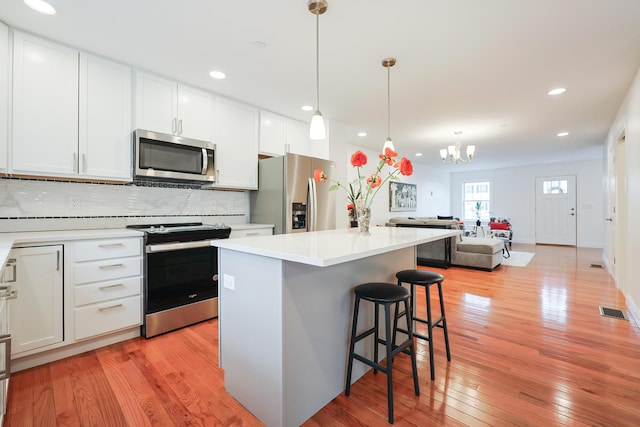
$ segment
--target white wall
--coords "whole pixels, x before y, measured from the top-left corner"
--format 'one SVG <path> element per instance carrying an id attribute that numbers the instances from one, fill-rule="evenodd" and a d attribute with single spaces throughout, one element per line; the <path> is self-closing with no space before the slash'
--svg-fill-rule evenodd
<path id="1" fill-rule="evenodd" d="M 634 218 L 633 212 L 640 212 L 640 70 L 639 70 L 611 127 L 607 139 L 604 150 L 605 157 L 624 131 L 625 136 L 626 156 L 626 174 L 623 178 L 622 188 L 626 188 L 625 194 L 619 195 L 625 199 L 618 201 L 618 206 L 626 206 L 626 212 L 619 212 L 618 217 L 625 216 L 631 222 Z M 637 255 L 640 251 L 640 228 L 630 225 L 625 232 L 615 234 L 613 239 L 617 250 L 615 271 L 610 269 L 616 280 L 617 285 L 625 296 L 627 305 L 634 315 L 636 322 L 640 324 L 640 279 L 640 265 L 637 261 Z M 608 260 L 609 267 L 612 260 Z M 608 198 L 608 193 L 604 199 Z"/>
<path id="2" fill-rule="evenodd" d="M 575 175 L 577 179 L 577 246 L 601 248 L 604 244 L 603 168 L 601 158 L 597 160 L 549 164 L 481 171 L 457 172 L 451 173 L 451 213 L 462 218 L 463 182 L 471 180 L 486 180 L 492 183 L 492 216 L 510 218 L 513 228 L 515 242 L 535 244 L 535 186 L 537 177 L 564 175 Z"/>
<path id="3" fill-rule="evenodd" d="M 418 217 L 442 215 L 449 215 L 450 206 L 449 191 L 449 173 L 434 171 L 413 162 L 413 174 L 407 177 L 399 175 L 399 180 L 404 183 L 416 184 L 418 192 L 417 199 L 417 210 L 410 211 L 391 212 L 389 208 L 389 190 L 387 181 L 375 197 L 372 206 L 372 215 L 371 226 L 384 226 L 389 218 L 398 216 L 407 217 Z M 343 152 L 344 157 L 342 161 L 346 166 L 346 178 L 340 182 L 347 183 L 357 178 L 357 170 L 350 165 L 350 158 L 355 151 L 359 150 L 365 153 L 368 159 L 367 165 L 363 166 L 362 173 L 368 175 L 372 174 L 377 168 L 380 153 L 357 145 L 349 144 Z M 343 216 L 345 227 L 347 222 L 347 213 L 346 209 L 347 201 L 345 190 L 340 190 L 337 200 L 338 210 L 338 223 Z M 390 166 L 385 166 L 381 175 L 384 179 L 392 169 Z M 401 148 L 397 147 L 399 160 L 403 157 Z"/>

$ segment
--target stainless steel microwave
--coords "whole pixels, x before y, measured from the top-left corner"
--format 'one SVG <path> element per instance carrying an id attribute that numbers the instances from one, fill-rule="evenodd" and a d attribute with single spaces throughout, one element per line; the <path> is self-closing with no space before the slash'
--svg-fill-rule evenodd
<path id="1" fill-rule="evenodd" d="M 197 140 L 145 130 L 137 129 L 134 133 L 134 157 L 135 161 L 134 172 L 135 177 L 147 177 L 197 181 L 216 182 L 215 151 L 216 145 L 210 142 Z"/>

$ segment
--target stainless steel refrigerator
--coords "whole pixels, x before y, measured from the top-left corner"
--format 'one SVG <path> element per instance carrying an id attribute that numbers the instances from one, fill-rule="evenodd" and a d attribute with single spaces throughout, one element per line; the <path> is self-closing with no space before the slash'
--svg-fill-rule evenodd
<path id="1" fill-rule="evenodd" d="M 274 234 L 280 234 L 335 229 L 335 191 L 329 191 L 331 184 L 327 182 L 316 183 L 313 179 L 314 169 L 323 169 L 328 176 L 335 176 L 335 163 L 331 161 L 294 154 L 287 154 L 281 157 L 266 158 L 259 161 L 259 190 L 251 191 L 250 202 L 250 223 L 275 224 Z"/>

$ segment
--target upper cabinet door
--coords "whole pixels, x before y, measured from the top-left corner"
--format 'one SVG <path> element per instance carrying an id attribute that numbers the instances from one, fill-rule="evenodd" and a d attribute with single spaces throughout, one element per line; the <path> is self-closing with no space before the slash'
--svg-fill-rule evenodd
<path id="1" fill-rule="evenodd" d="M 286 124 L 286 138 L 288 146 L 288 151 L 291 153 L 310 156 L 309 124 L 291 119 L 287 119 Z"/>
<path id="2" fill-rule="evenodd" d="M 258 132 L 259 110 L 253 107 L 222 98 L 216 96 L 215 105 L 215 119 L 216 167 L 218 171 L 218 179 L 216 186 L 224 188 L 257 189 L 258 185 L 257 173 L 258 165 Z"/>
<path id="3" fill-rule="evenodd" d="M 176 134 L 178 128 L 177 105 L 177 85 L 175 81 L 170 80 L 154 75 L 141 72 L 136 72 L 136 128 L 170 134 Z"/>
<path id="4" fill-rule="evenodd" d="M 80 175 L 91 177 L 130 181 L 132 177 L 132 68 L 105 59 L 86 54 L 80 54 L 80 114 L 79 129 Z"/>
<path id="5" fill-rule="evenodd" d="M 210 93 L 195 88 L 180 84 L 175 81 L 142 72 L 136 72 L 136 127 L 141 129 L 207 141 L 211 141 L 213 132 L 212 127 L 212 110 L 213 98 Z"/>
<path id="6" fill-rule="evenodd" d="M 178 117 L 177 134 L 189 138 L 207 141 L 212 141 L 213 130 L 212 129 L 212 118 L 213 98 L 210 93 L 184 85 L 179 84 L 178 87 Z"/>
<path id="7" fill-rule="evenodd" d="M 13 172 L 18 173 L 54 174 L 67 175 L 77 173 L 78 167 L 78 52 L 74 50 L 16 31 L 14 35 L 13 94 Z"/>
<path id="8" fill-rule="evenodd" d="M 259 129 L 260 133 L 259 138 L 259 152 L 262 154 L 279 156 L 284 154 L 288 151 L 286 148 L 286 133 L 285 123 L 287 119 L 285 117 L 262 110 L 260 112 L 260 125 Z"/>
<path id="9" fill-rule="evenodd" d="M 0 22 L 0 171 L 6 171 L 8 166 L 7 158 L 8 148 L 8 112 L 9 104 L 8 89 L 9 79 L 8 75 L 9 65 L 9 32 L 7 26 Z"/>

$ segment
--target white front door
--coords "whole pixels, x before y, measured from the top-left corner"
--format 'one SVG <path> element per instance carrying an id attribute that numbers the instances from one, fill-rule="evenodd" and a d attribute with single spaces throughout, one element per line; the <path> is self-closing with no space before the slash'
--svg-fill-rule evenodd
<path id="1" fill-rule="evenodd" d="M 544 177 L 536 179 L 536 243 L 541 244 L 576 245 L 576 228 L 577 224 L 576 199 L 576 178 L 573 174 L 568 176 Z"/>

